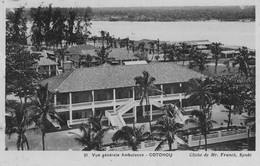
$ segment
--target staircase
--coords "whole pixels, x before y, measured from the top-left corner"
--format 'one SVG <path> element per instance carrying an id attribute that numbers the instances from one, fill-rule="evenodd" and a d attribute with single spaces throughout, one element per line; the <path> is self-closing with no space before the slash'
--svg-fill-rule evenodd
<path id="1" fill-rule="evenodd" d="M 113 111 L 115 110 L 111 110 L 105 111 L 105 115 L 108 119 L 112 125 L 113 126 L 118 126 L 120 128 L 126 125 L 126 124 L 122 116 L 124 114 L 132 108 L 137 105 L 135 101 L 133 99 L 129 99 L 126 103 L 122 105 L 115 109 L 117 110 Z"/>
<path id="2" fill-rule="evenodd" d="M 120 114 L 117 113 L 119 112 L 114 112 L 114 110 L 107 110 L 109 111 L 105 111 L 105 115 L 108 119 L 109 121 L 112 125 L 113 126 L 118 126 L 116 127 L 121 128 L 126 125 L 125 122 Z"/>

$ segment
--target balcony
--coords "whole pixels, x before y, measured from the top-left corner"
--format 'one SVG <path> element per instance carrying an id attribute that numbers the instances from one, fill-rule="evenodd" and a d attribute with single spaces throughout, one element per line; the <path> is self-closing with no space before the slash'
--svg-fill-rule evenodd
<path id="1" fill-rule="evenodd" d="M 106 107 L 110 107 L 114 105 L 114 104 L 113 100 L 105 100 L 101 101 L 94 101 L 94 105 L 93 104 L 93 102 L 75 103 L 71 105 L 72 110 L 93 109 L 92 108 L 92 107 L 97 108 Z M 186 98 L 184 94 L 180 93 L 176 94 L 168 94 L 161 96 L 162 95 L 150 96 L 151 101 L 152 100 L 159 101 L 177 100 Z M 56 111 L 58 112 L 62 112 L 69 111 L 70 105 L 68 104 L 63 104 L 55 106 L 57 107 Z M 125 98 L 123 99 L 117 99 L 115 100 L 115 104 L 116 106 L 125 104 L 130 98 Z M 139 103 L 141 101 L 139 100 L 134 100 Z"/>

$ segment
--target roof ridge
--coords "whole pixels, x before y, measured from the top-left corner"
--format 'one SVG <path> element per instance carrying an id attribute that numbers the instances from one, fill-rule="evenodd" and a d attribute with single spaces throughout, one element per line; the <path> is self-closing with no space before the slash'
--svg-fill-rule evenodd
<path id="1" fill-rule="evenodd" d="M 75 69 L 70 70 L 72 71 L 68 71 L 70 72 L 67 77 L 63 80 L 55 90 L 58 90 L 61 85 L 66 81 L 75 70 Z"/>

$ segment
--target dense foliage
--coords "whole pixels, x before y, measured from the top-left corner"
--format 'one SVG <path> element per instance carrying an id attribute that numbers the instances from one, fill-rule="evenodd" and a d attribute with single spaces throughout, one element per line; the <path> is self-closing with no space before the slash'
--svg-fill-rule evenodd
<path id="1" fill-rule="evenodd" d="M 93 20 L 99 20 L 122 21 L 177 21 L 181 20 L 192 21 L 218 20 L 223 21 L 237 21 L 242 19 L 246 19 L 255 20 L 255 7 L 253 6 L 242 8 L 238 6 L 234 6 L 220 7 L 213 6 L 211 7 L 140 7 L 118 8 L 93 8 Z"/>

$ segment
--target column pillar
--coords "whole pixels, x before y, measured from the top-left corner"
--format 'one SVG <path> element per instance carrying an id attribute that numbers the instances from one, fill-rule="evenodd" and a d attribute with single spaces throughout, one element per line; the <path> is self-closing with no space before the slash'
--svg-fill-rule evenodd
<path id="1" fill-rule="evenodd" d="M 70 125 L 72 125 L 72 93 L 69 93 L 69 117 Z"/>
<path id="2" fill-rule="evenodd" d="M 51 76 L 51 66 L 49 64 L 49 76 Z"/>
<path id="3" fill-rule="evenodd" d="M 152 122 L 152 104 L 150 104 L 150 119 Z"/>
<path id="4" fill-rule="evenodd" d="M 95 116 L 95 109 L 94 98 L 95 100 L 94 95 L 94 91 L 93 90 L 91 91 L 92 97 L 92 108 L 93 116 Z"/>
<path id="5" fill-rule="evenodd" d="M 145 105 L 142 105 L 142 112 L 144 118 L 145 115 Z"/>
<path id="6" fill-rule="evenodd" d="M 57 104 L 57 96 L 58 95 L 54 94 L 54 108 Z"/>
<path id="7" fill-rule="evenodd" d="M 133 109 L 134 119 L 135 124 L 137 122 L 137 118 L 136 105 Z"/>
<path id="8" fill-rule="evenodd" d="M 133 86 L 132 90 L 133 98 L 133 102 L 135 99 L 135 88 Z"/>
<path id="9" fill-rule="evenodd" d="M 113 110 L 116 111 L 116 89 L 113 89 Z"/>
<path id="10" fill-rule="evenodd" d="M 160 97 L 160 101 L 162 105 L 163 103 L 163 93 L 161 93 Z M 160 85 L 161 91 L 163 91 L 163 84 Z"/>

